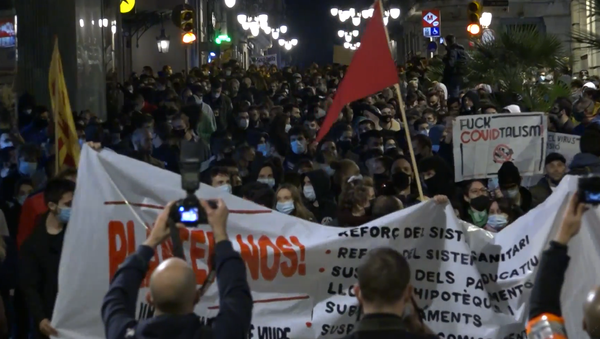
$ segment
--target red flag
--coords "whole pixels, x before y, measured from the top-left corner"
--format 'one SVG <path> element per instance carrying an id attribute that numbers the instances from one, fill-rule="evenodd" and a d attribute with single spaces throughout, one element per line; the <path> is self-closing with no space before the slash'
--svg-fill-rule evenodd
<path id="1" fill-rule="evenodd" d="M 374 6 L 373 15 L 367 25 L 359 48 L 355 53 L 344 77 L 338 87 L 333 102 L 321 127 L 316 140 L 320 141 L 328 132 L 333 124 L 337 119 L 342 108 L 347 104 L 373 94 L 398 83 L 398 78 L 395 63 L 391 55 L 387 33 L 383 20 L 383 12 L 381 6 L 381 0 L 376 0 Z"/>

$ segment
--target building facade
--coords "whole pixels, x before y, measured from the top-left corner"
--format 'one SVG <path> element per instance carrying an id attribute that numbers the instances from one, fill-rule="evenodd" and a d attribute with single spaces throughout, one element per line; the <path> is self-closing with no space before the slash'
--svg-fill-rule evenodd
<path id="1" fill-rule="evenodd" d="M 590 19 L 586 17 L 585 9 L 582 10 L 581 6 L 574 6 L 573 3 L 584 2 L 595 2 L 592 0 L 509 0 L 509 7 L 500 7 L 484 6 L 483 11 L 492 13 L 493 19 L 490 27 L 493 32 L 516 26 L 534 26 L 541 32 L 553 34 L 561 38 L 564 44 L 565 56 L 569 56 L 575 61 L 583 51 L 573 44 L 571 37 L 576 20 L 583 23 Z M 403 33 L 399 39 L 399 55 L 404 56 L 404 60 L 413 56 L 428 56 L 427 46 L 430 40 L 423 37 L 422 19 L 422 10 L 433 9 L 439 9 L 441 14 L 441 36 L 452 34 L 456 36 L 458 43 L 467 46 L 469 41 L 469 34 L 466 29 L 468 24 L 467 7 L 469 0 L 430 0 L 418 1 L 412 6 L 404 20 L 403 27 Z M 581 65 L 574 61 L 574 71 L 578 71 Z M 445 54 L 443 48 L 438 48 L 437 53 Z"/>

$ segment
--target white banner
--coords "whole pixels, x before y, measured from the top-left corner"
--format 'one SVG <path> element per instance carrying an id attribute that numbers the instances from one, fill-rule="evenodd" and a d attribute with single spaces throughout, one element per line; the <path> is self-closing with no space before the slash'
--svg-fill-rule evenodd
<path id="1" fill-rule="evenodd" d="M 546 151 L 547 135 L 547 121 L 543 113 L 521 113 L 519 114 L 493 114 L 462 116 L 457 117 L 453 125 L 453 132 L 455 181 L 460 181 L 481 178 L 496 177 L 499 169 L 504 162 L 513 161 L 523 176 L 542 173 Z"/>
<path id="2" fill-rule="evenodd" d="M 240 251 L 247 264 L 247 273 L 254 300 L 251 338 L 292 338 L 296 339 L 337 338 L 351 332 L 357 317 L 358 303 L 351 290 L 360 260 L 372 247 L 390 246 L 404 253 L 410 262 L 416 302 L 425 310 L 422 315 L 430 327 L 443 338 L 525 338 L 524 327 L 528 310 L 527 304 L 542 251 L 558 226 L 569 195 L 576 187 L 576 178 L 568 177 L 547 201 L 496 235 L 457 221 L 451 206 L 442 207 L 430 201 L 352 229 L 321 226 L 270 210 L 204 185 L 196 194 L 203 198 L 223 198 L 229 207 L 228 233 L 235 248 Z M 106 151 L 96 153 L 85 146 L 82 155 L 71 221 L 66 233 L 59 273 L 59 291 L 52 322 L 62 339 L 104 339 L 100 308 L 111 278 L 120 263 L 144 241 L 146 234 L 145 224 L 151 224 L 167 201 L 183 197 L 179 175 Z M 584 293 L 600 281 L 598 214 L 592 211 L 585 214 L 583 228 L 570 247 L 572 258 L 562 295 L 563 308 L 567 318 L 567 330 L 572 338 L 583 338 L 581 324 Z M 209 226 L 182 232 L 184 251 L 194 270 L 200 285 L 207 273 L 206 259 L 214 247 Z M 206 319 L 217 315 L 217 284 L 213 284 L 196 308 L 196 313 Z M 137 318 L 146 318 L 154 313 L 145 300 L 149 280 L 145 280 L 138 294 Z M 150 266 L 150 272 L 171 252 L 160 246 Z"/>
<path id="3" fill-rule="evenodd" d="M 257 65 L 261 66 L 264 65 L 264 66 L 273 65 L 277 66 L 278 64 L 277 58 L 277 54 L 270 54 L 272 55 L 258 56 L 252 56 L 250 57 L 251 61 L 251 63 Z"/>

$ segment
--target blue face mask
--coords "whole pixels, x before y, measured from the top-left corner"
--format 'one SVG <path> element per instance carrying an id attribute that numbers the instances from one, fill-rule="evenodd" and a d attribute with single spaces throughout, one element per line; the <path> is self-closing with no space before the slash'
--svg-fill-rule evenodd
<path id="1" fill-rule="evenodd" d="M 488 219 L 487 224 L 492 228 L 496 230 L 499 230 L 505 227 L 508 223 L 507 217 L 502 214 L 493 214 L 488 216 Z"/>
<path id="2" fill-rule="evenodd" d="M 35 162 L 26 162 L 22 161 L 19 165 L 19 172 L 23 175 L 29 177 L 30 177 L 36 172 L 37 168 L 37 163 Z"/>
<path id="3" fill-rule="evenodd" d="M 440 148 L 440 145 L 432 145 L 432 150 L 434 153 L 438 153 Z"/>
<path id="4" fill-rule="evenodd" d="M 58 219 L 61 223 L 66 224 L 68 223 L 71 215 L 71 208 L 69 207 L 64 207 L 62 208 L 61 208 L 59 213 L 58 215 Z"/>
<path id="5" fill-rule="evenodd" d="M 291 145 L 292 151 L 296 154 L 303 154 L 306 150 L 306 141 L 301 141 L 297 140 L 291 143 Z"/>
<path id="6" fill-rule="evenodd" d="M 291 199 L 290 201 L 284 202 L 278 202 L 276 205 L 276 210 L 282 213 L 290 215 L 289 214 L 294 211 L 295 207 L 293 202 Z"/>
<path id="7" fill-rule="evenodd" d="M 256 150 L 261 153 L 266 157 L 268 156 L 269 148 L 267 144 L 266 143 L 264 144 L 258 144 Z"/>

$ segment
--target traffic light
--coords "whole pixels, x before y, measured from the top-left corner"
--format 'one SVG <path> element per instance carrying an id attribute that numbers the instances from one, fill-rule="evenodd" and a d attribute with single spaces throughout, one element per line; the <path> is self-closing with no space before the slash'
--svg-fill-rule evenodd
<path id="1" fill-rule="evenodd" d="M 475 35 L 479 34 L 481 31 L 480 20 L 482 8 L 480 4 L 476 1 L 473 1 L 468 4 L 468 23 L 467 30 L 470 34 Z"/>
<path id="2" fill-rule="evenodd" d="M 175 7 L 172 12 L 172 20 L 175 25 L 185 32 L 193 32 L 195 27 L 195 12 L 192 6 L 186 4 L 182 4 Z"/>
<path id="3" fill-rule="evenodd" d="M 231 38 L 227 35 L 220 35 L 215 39 L 215 43 L 218 45 L 222 44 L 224 42 L 231 42 Z"/>
<path id="4" fill-rule="evenodd" d="M 185 44 L 189 44 L 193 43 L 197 39 L 196 35 L 192 32 L 188 32 L 182 35 L 182 42 Z"/>

